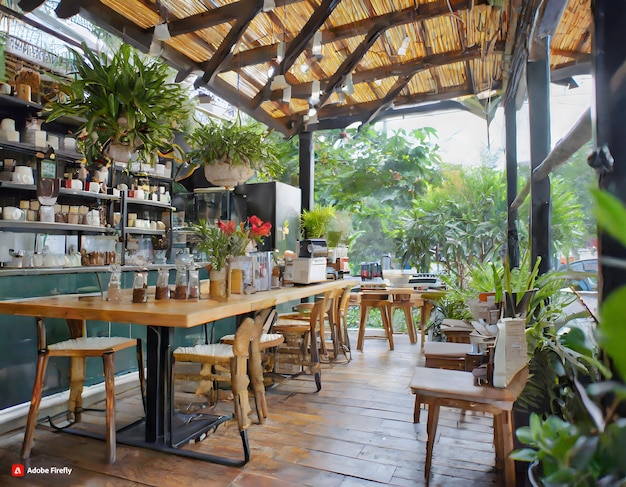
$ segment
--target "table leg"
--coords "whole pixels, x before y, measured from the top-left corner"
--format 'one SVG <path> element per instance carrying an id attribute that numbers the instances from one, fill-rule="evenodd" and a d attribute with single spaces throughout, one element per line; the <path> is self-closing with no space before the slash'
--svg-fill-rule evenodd
<path id="1" fill-rule="evenodd" d="M 405 304 L 402 306 L 404 313 L 408 332 L 411 345 L 416 343 L 416 331 L 414 321 L 412 315 L 412 306 Z"/>
<path id="2" fill-rule="evenodd" d="M 391 304 L 386 304 L 380 307 L 381 316 L 384 328 L 385 328 L 389 345 L 390 350 L 394 350 L 393 333 L 392 323 L 391 316 Z"/>
<path id="3" fill-rule="evenodd" d="M 366 324 L 369 310 L 369 306 L 362 302 L 361 304 L 359 329 L 357 343 L 357 350 L 361 351 L 363 350 L 363 346 L 365 331 Z"/>
<path id="4" fill-rule="evenodd" d="M 516 483 L 515 462 L 509 456 L 514 447 L 513 442 L 513 436 L 512 411 L 504 411 L 494 416 L 494 441 L 496 449 L 496 467 L 500 463 L 500 468 L 504 467 L 504 481 L 505 485 L 515 487 Z"/>
<path id="5" fill-rule="evenodd" d="M 435 440 L 440 408 L 439 400 L 435 399 L 427 401 L 428 405 L 427 432 L 426 464 L 425 465 L 425 478 L 428 482 L 432 461 L 432 456 L 434 441 Z"/>

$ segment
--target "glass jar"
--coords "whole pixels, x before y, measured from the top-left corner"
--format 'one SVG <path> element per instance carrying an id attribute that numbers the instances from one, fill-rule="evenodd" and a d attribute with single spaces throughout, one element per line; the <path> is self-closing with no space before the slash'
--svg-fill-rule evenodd
<path id="1" fill-rule="evenodd" d="M 190 253 L 189 248 L 184 248 L 177 253 L 175 259 L 175 264 L 177 268 L 182 267 L 189 268 L 193 263 L 193 257 Z"/>
<path id="2" fill-rule="evenodd" d="M 187 299 L 188 285 L 188 270 L 186 266 L 182 266 L 178 265 L 176 270 L 175 287 L 173 299 Z"/>
<path id="3" fill-rule="evenodd" d="M 120 302 L 122 297 L 121 292 L 121 269 L 117 266 L 111 266 L 111 273 L 107 290 L 107 300 L 114 302 Z"/>
<path id="4" fill-rule="evenodd" d="M 135 273 L 133 283 L 133 296 L 132 303 L 143 303 L 147 302 L 147 273 L 142 271 Z"/>
<path id="5" fill-rule="evenodd" d="M 188 276 L 188 299 L 193 300 L 198 300 L 200 296 L 199 295 L 199 269 L 189 269 Z"/>
<path id="6" fill-rule="evenodd" d="M 163 268 L 158 270 L 156 286 L 155 299 L 158 300 L 169 299 L 170 295 L 169 284 L 169 270 Z"/>

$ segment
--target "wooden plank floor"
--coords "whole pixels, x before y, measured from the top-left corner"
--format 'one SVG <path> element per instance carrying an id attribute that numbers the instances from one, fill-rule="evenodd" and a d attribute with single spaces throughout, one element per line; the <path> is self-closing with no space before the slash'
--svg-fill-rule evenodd
<path id="1" fill-rule="evenodd" d="M 322 374 L 322 391 L 316 394 L 312 377 L 308 375 L 281 380 L 266 392 L 270 414 L 266 425 L 251 424 L 248 431 L 251 449 L 251 461 L 242 468 L 227 467 L 122 445 L 117 446 L 117 462 L 112 465 L 105 464 L 105 445 L 102 441 L 61 433 L 54 433 L 46 426 L 38 425 L 30 466 L 35 467 L 71 467 L 71 475 L 28 475 L 24 478 L 12 478 L 10 467 L 19 460 L 23 429 L 0 437 L 0 486 L 157 486 L 162 487 L 225 486 L 258 487 L 308 486 L 341 487 L 387 485 L 400 486 L 424 486 L 425 430 L 427 411 L 422 410 L 421 424 L 412 424 L 414 397 L 407 386 L 415 368 L 424 364 L 417 345 L 410 345 L 407 334 L 394 337 L 396 349 L 389 352 L 386 340 L 366 339 L 363 352 L 354 352 L 352 362 L 340 365 L 325 365 Z M 463 419 L 456 410 L 442 408 L 435 448 L 430 486 L 470 486 L 475 487 L 501 485 L 493 467 L 495 462 L 492 441 L 492 419 L 490 415 L 468 413 Z M 185 447 L 241 457 L 241 443 L 236 424 L 225 424 L 202 442 Z M 137 389 L 118 395 L 117 413 L 118 428 L 141 416 L 141 404 Z M 83 422 L 87 428 L 104 433 L 104 415 L 99 413 L 84 413 Z M 232 402 L 220 401 L 218 409 L 232 412 Z"/>

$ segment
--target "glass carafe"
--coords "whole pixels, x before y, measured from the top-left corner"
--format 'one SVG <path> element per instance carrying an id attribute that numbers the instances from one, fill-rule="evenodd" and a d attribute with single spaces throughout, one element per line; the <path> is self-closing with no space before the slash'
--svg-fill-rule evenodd
<path id="1" fill-rule="evenodd" d="M 179 265 L 176 269 L 175 287 L 173 299 L 187 299 L 188 285 L 188 271 L 187 266 Z"/>
<path id="2" fill-rule="evenodd" d="M 111 272 L 107 290 L 107 300 L 114 302 L 120 302 L 122 297 L 121 290 L 121 269 L 117 266 L 111 266 L 110 270 Z"/>
<path id="3" fill-rule="evenodd" d="M 170 295 L 169 288 L 169 270 L 163 268 L 158 270 L 156 286 L 155 299 L 158 300 L 169 299 Z"/>
<path id="4" fill-rule="evenodd" d="M 142 271 L 135 273 L 133 283 L 133 303 L 143 303 L 147 301 L 147 273 Z"/>

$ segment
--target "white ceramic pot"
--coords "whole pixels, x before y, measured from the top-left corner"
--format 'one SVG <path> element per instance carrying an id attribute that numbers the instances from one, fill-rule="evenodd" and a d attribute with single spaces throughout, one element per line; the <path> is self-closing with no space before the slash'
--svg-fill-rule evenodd
<path id="1" fill-rule="evenodd" d="M 204 166 L 205 176 L 206 180 L 217 186 L 233 187 L 248 180 L 254 175 L 255 171 L 254 169 L 247 165 L 234 165 L 227 163 L 218 161 Z"/>

